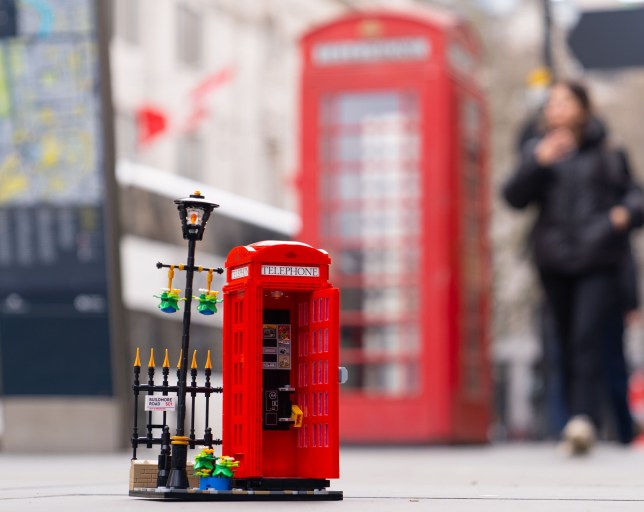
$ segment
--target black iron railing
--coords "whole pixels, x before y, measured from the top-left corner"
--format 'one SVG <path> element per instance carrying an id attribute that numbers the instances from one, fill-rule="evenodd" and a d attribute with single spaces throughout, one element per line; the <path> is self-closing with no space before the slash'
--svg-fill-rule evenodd
<path id="1" fill-rule="evenodd" d="M 162 366 L 162 380 L 159 384 L 155 383 L 155 371 L 154 350 L 151 349 L 147 372 L 148 376 L 147 383 L 141 383 L 140 377 L 141 371 L 140 353 L 137 349 L 133 370 L 134 374 L 133 389 L 134 398 L 133 411 L 133 430 L 131 440 L 133 460 L 137 458 L 137 449 L 140 445 L 150 449 L 155 445 L 160 445 L 159 462 L 159 474 L 157 486 L 161 487 L 165 486 L 171 463 L 171 440 L 170 431 L 167 421 L 167 410 L 173 407 L 166 402 L 156 411 L 149 407 L 145 414 L 146 420 L 144 434 L 139 432 L 140 396 L 176 397 L 179 390 L 179 378 L 182 357 L 180 353 L 177 371 L 177 385 L 170 385 L 168 378 L 170 370 L 167 348 Z M 213 394 L 223 393 L 223 387 L 213 387 L 211 383 L 212 364 L 209 350 L 204 367 L 205 381 L 203 385 L 198 385 L 197 380 L 198 371 L 196 351 L 194 351 L 190 370 L 191 380 L 190 384 L 186 386 L 186 394 L 190 396 L 191 404 L 190 426 L 188 440 L 189 447 L 194 449 L 197 445 L 211 448 L 215 445 L 222 445 L 221 439 L 214 439 L 210 422 L 210 399 Z M 200 397 L 204 400 L 205 420 L 203 437 L 196 438 L 195 413 Z"/>

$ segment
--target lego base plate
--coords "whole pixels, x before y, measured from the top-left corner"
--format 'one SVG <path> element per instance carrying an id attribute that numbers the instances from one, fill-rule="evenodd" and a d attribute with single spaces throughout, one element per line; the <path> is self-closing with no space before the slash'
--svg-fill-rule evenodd
<path id="1" fill-rule="evenodd" d="M 192 489 L 146 488 L 137 488 L 130 490 L 128 496 L 159 500 L 192 501 L 338 501 L 343 500 L 343 491 L 320 490 L 310 491 L 301 490 L 297 491 L 285 490 L 245 490 L 235 489 L 231 491 L 221 491 L 210 489 L 206 490 Z"/>

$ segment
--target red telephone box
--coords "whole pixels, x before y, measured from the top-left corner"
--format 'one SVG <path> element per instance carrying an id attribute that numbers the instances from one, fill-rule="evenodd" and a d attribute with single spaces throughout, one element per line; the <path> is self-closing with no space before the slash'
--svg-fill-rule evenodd
<path id="1" fill-rule="evenodd" d="M 294 489 L 294 479 L 314 480 L 314 489 L 319 489 L 319 479 L 339 478 L 338 402 L 339 398 L 338 365 L 339 302 L 338 290 L 329 283 L 329 267 L 331 260 L 326 252 L 298 242 L 275 242 L 269 241 L 233 248 L 226 260 L 227 284 L 223 287 L 224 299 L 223 380 L 224 388 L 223 411 L 223 454 L 234 456 L 240 463 L 236 479 L 290 479 L 287 489 Z"/>
<path id="2" fill-rule="evenodd" d="M 341 399 L 341 439 L 353 442 L 387 442 L 486 441 L 490 417 L 491 388 L 488 358 L 490 291 L 490 257 L 488 239 L 487 107 L 476 77 L 480 54 L 477 40 L 460 18 L 431 10 L 417 15 L 386 12 L 350 14 L 311 31 L 302 40 L 300 187 L 303 225 L 299 239 L 327 249 L 335 262 L 332 279 L 341 291 L 341 361 L 349 370 L 349 382 L 343 387 Z"/>

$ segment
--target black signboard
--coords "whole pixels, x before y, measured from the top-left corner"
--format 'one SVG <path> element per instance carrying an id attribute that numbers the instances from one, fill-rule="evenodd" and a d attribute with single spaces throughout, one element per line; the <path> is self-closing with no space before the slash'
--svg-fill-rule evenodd
<path id="1" fill-rule="evenodd" d="M 101 92 L 102 82 L 94 0 L 0 1 L 0 20 L 14 16 L 15 33 L 0 39 L 0 361 L 1 365 L 0 392 L 5 395 L 112 395 L 111 361 L 105 224 L 106 218 L 105 153 Z"/>
<path id="2" fill-rule="evenodd" d="M 589 69 L 606 70 L 640 66 L 644 65 L 644 8 L 626 8 L 618 10 L 604 10 L 583 12 L 578 22 L 568 35 L 568 43 L 572 51 L 584 68 Z"/>

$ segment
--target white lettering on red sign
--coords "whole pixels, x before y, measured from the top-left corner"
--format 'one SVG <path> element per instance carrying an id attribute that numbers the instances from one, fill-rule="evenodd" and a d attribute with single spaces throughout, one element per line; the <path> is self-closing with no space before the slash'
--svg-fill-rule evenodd
<path id="1" fill-rule="evenodd" d="M 313 61 L 319 65 L 336 65 L 349 63 L 391 61 L 420 60 L 425 59 L 430 55 L 431 47 L 429 40 L 419 37 L 403 37 L 398 38 L 363 40 L 351 40 L 327 42 L 319 44 L 313 49 Z"/>
<path id="2" fill-rule="evenodd" d="M 174 411 L 176 406 L 176 397 L 162 396 L 149 396 L 149 395 L 144 398 L 146 398 L 145 407 L 145 411 Z"/>
<path id="3" fill-rule="evenodd" d="M 305 277 L 320 277 L 320 271 L 319 267 L 288 266 L 262 265 L 261 270 L 261 275 L 274 276 Z"/>
<path id="4" fill-rule="evenodd" d="M 249 266 L 239 268 L 231 270 L 231 279 L 236 279 L 246 277 L 249 275 Z"/>

